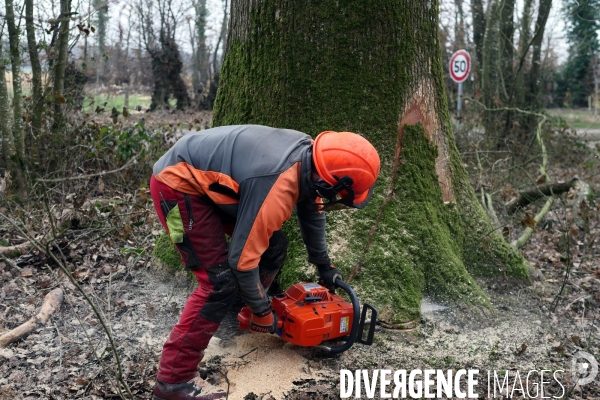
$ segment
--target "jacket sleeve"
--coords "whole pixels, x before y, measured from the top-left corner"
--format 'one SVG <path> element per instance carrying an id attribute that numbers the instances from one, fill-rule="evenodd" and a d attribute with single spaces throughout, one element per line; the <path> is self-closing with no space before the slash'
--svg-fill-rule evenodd
<path id="1" fill-rule="evenodd" d="M 321 212 L 317 211 L 317 205 L 313 199 L 306 199 L 297 204 L 296 209 L 297 219 L 302 237 L 308 252 L 308 261 L 315 264 L 325 264 L 330 263 L 330 257 L 329 259 L 325 232 L 326 234 L 326 219 L 325 212 Z"/>
<path id="2" fill-rule="evenodd" d="M 268 175 L 245 180 L 240 185 L 240 201 L 238 209 L 238 219 L 232 237 L 229 253 L 229 263 L 238 281 L 241 296 L 254 313 L 259 313 L 269 307 L 268 300 L 259 278 L 258 264 L 262 255 L 268 249 L 270 236 L 282 227 L 283 223 L 289 218 L 298 199 L 298 182 L 299 162 L 280 174 Z"/>

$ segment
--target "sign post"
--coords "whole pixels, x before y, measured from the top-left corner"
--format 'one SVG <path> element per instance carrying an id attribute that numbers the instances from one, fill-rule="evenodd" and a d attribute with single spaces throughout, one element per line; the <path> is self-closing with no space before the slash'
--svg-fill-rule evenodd
<path id="1" fill-rule="evenodd" d="M 471 67 L 471 59 L 469 53 L 464 50 L 459 50 L 452 55 L 449 67 L 450 75 L 453 80 L 458 83 L 457 117 L 457 123 L 456 127 L 457 131 L 460 131 L 460 125 L 462 105 L 463 82 L 469 78 Z"/>

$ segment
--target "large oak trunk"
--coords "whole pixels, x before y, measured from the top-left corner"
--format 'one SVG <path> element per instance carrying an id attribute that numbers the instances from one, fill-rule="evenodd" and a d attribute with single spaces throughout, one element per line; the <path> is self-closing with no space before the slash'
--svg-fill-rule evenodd
<path id="1" fill-rule="evenodd" d="M 477 201 L 456 148 L 444 90 L 438 28 L 438 2 L 417 0 L 355 1 L 336 2 L 332 1 L 234 0 L 232 6 L 229 40 L 214 115 L 214 125 L 254 123 L 300 130 L 315 135 L 324 130 L 348 130 L 366 135 L 377 146 L 382 159 L 382 170 L 373 200 L 364 211 L 328 213 L 328 239 L 332 258 L 359 293 L 362 299 L 376 304 L 386 325 L 391 326 L 418 317 L 421 298 L 425 294 L 442 301 L 489 305 L 489 301 L 470 274 L 527 277 L 527 268 L 523 258 L 504 241 Z M 282 286 L 314 277 L 314 268 L 310 267 L 294 223 L 285 225 L 290 241 L 287 264 L 279 279 Z"/>

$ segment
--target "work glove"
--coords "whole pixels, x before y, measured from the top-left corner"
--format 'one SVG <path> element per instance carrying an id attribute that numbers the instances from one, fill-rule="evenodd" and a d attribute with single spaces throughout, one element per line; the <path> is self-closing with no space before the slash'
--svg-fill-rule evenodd
<path id="1" fill-rule="evenodd" d="M 250 326 L 250 330 L 255 332 L 264 333 L 276 333 L 278 325 L 278 321 L 277 316 L 270 306 L 268 309 L 260 313 L 253 313 L 251 317 Z"/>
<path id="2" fill-rule="evenodd" d="M 329 289 L 330 293 L 335 293 L 335 282 L 337 278 L 343 280 L 342 273 L 331 264 L 320 264 L 317 265 L 319 276 L 319 284 Z"/>

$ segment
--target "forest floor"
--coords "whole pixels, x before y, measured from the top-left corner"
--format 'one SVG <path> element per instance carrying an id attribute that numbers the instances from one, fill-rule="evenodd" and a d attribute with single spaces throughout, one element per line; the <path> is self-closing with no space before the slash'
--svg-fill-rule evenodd
<path id="1" fill-rule="evenodd" d="M 534 370 L 561 371 L 554 380 L 546 374 L 544 396 L 579 399 L 600 399 L 599 378 L 584 386 L 573 386 L 572 364 L 578 351 L 599 357 L 600 351 L 600 247 L 596 244 L 600 229 L 600 208 L 594 195 L 588 196 L 587 208 L 578 215 L 578 229 L 566 222 L 574 219 L 565 194 L 535 231 L 522 251 L 535 270 L 529 283 L 501 279 L 477 279 L 493 303 L 493 310 L 476 310 L 438 305 L 424 298 L 420 326 L 408 332 L 377 329 L 373 346 L 356 345 L 344 353 L 333 357 L 318 349 L 294 347 L 275 336 L 242 332 L 236 328 L 235 312 L 231 312 L 210 344 L 200 369 L 205 377 L 229 392 L 229 399 L 340 399 L 340 370 L 413 370 L 418 369 L 479 370 L 477 392 L 487 398 L 488 371 L 502 379 L 508 376 L 508 393 L 496 398 L 541 398 L 541 394 L 523 397 L 527 374 Z M 127 383 L 136 399 L 150 399 L 161 349 L 195 283 L 184 273 L 169 274 L 151 255 L 153 243 L 162 231 L 146 191 L 105 191 L 103 196 L 77 205 L 72 197 L 63 199 L 56 221 L 104 221 L 90 228 L 70 229 L 51 251 L 66 261 L 73 277 L 102 312 L 115 339 Z M 0 335 L 24 322 L 37 312 L 47 292 L 61 287 L 66 295 L 61 307 L 48 322 L 23 339 L 0 350 L 0 399 L 97 399 L 118 398 L 114 375 L 115 361 L 111 346 L 96 316 L 79 291 L 43 252 L 31 251 L 14 259 L 19 270 L 0 260 Z M 578 144 L 576 139 L 567 141 L 577 153 L 553 163 L 551 174 L 564 180 L 577 175 L 598 192 L 600 185 L 596 150 Z M 3 247 L 25 242 L 23 235 L 2 224 L 0 232 Z M 515 190 L 495 180 L 498 201 L 506 201 Z M 539 374 L 529 374 L 530 395 L 535 393 L 533 382 L 539 382 Z M 519 218 L 512 220 L 501 216 L 519 235 Z M 566 142 L 546 144 L 559 155 Z M 475 189 L 481 184 L 481 173 L 471 170 Z M 40 225 L 50 230 L 40 211 Z"/>

